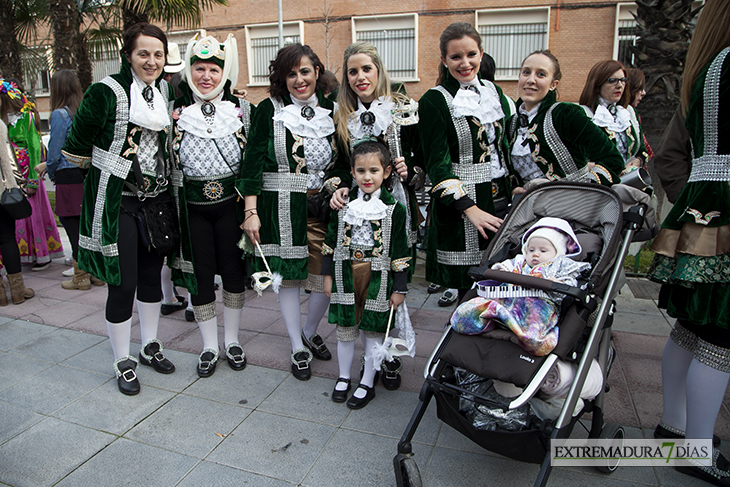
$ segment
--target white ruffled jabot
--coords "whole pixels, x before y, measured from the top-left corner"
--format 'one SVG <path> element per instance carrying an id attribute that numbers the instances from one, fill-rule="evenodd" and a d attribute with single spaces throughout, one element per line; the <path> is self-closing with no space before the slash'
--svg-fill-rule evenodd
<path id="1" fill-rule="evenodd" d="M 611 114 L 608 107 L 611 103 L 599 96 L 599 102 L 597 106 L 593 117 L 593 121 L 597 126 L 604 127 L 613 132 L 623 132 L 631 125 L 630 114 L 625 108 L 619 105 L 614 105 L 616 109 L 616 113 L 615 116 Z"/>
<path id="2" fill-rule="evenodd" d="M 390 98 L 380 97 L 372 102 L 370 108 L 366 108 L 360 99 L 358 99 L 358 109 L 348 117 L 348 129 L 355 140 L 360 139 L 367 135 L 373 135 L 378 136 L 385 133 L 392 122 L 392 111 L 395 105 Z M 374 122 L 372 125 L 372 133 L 367 132 L 366 126 L 363 122 L 362 117 L 366 112 L 371 112 L 374 116 Z"/>
<path id="3" fill-rule="evenodd" d="M 282 108 L 280 112 L 273 117 L 273 120 L 277 122 L 281 121 L 291 133 L 301 137 L 318 138 L 323 138 L 335 132 L 334 120 L 329 115 L 332 111 L 317 106 L 317 97 L 315 93 L 314 95 L 305 101 L 301 101 L 292 96 L 291 98 L 293 103 Z M 305 113 L 307 106 L 313 110 L 313 116 L 309 119 L 305 118 Z"/>
<path id="4" fill-rule="evenodd" d="M 487 125 L 492 124 L 496 121 L 504 118 L 504 113 L 499 98 L 494 96 L 492 91 L 480 83 L 472 84 L 478 89 L 479 94 L 467 89 L 459 89 L 453 100 L 454 112 L 454 117 L 469 116 L 473 116 L 479 119 L 483 125 Z"/>
<path id="5" fill-rule="evenodd" d="M 205 102 L 195 95 L 194 96 L 195 103 L 183 109 L 178 120 L 178 125 L 180 129 L 202 138 L 213 139 L 224 137 L 236 132 L 242 127 L 242 123 L 240 119 L 238 107 L 233 103 L 227 100 L 222 99 L 223 95 L 222 93 L 208 102 Z M 207 116 L 203 114 L 202 107 L 206 103 L 211 103 L 214 108 L 212 115 Z"/>
<path id="6" fill-rule="evenodd" d="M 132 69 L 132 75 L 133 79 L 130 88 L 130 99 L 129 122 L 144 128 L 154 131 L 160 131 L 170 124 L 170 119 L 167 112 L 166 104 L 160 92 L 157 87 L 153 85 L 149 85 L 152 93 L 152 100 L 150 104 L 143 98 L 143 91 L 148 85 L 139 78 Z"/>
<path id="7" fill-rule="evenodd" d="M 358 198 L 348 203 L 344 219 L 345 222 L 355 226 L 361 226 L 365 221 L 380 220 L 386 216 L 387 206 L 380 198 L 381 188 L 370 194 L 370 199 L 366 202 L 364 198 L 365 194 L 362 190 L 358 188 Z"/>

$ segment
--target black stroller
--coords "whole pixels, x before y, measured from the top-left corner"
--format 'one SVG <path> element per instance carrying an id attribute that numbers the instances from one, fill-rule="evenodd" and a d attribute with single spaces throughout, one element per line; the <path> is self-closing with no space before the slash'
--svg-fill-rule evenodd
<path id="1" fill-rule="evenodd" d="M 625 212 L 618 194 L 607 187 L 584 183 L 557 182 L 541 185 L 526 193 L 515 205 L 485 252 L 481 266 L 472 268 L 469 273 L 475 281 L 492 280 L 517 285 L 524 289 L 563 293 L 559 324 L 560 340 L 552 353 L 541 357 L 529 355 L 522 347 L 508 340 L 491 339 L 489 335 L 460 335 L 448 327 L 427 363 L 418 405 L 398 445 L 398 454 L 393 458 L 397 486 L 421 486 L 421 478 L 414 458 L 411 441 L 432 397 L 436 399 L 438 417 L 483 448 L 516 460 L 542 465 L 534 485 L 544 486 L 551 471 L 550 439 L 568 439 L 576 422 L 587 412 L 593 413 L 588 437 L 623 440 L 625 431 L 617 424 L 604 424 L 603 413 L 604 396 L 608 389 L 605 385 L 612 361 L 611 330 L 615 308 L 614 299 L 623 283 L 622 263 L 635 234 L 644 224 L 645 205 L 638 205 Z M 575 231 L 583 249 L 580 259 L 592 263 L 591 268 L 579 282 L 578 288 L 534 277 L 490 269 L 492 264 L 514 256 L 518 252 L 520 239 L 524 232 L 539 219 L 546 216 L 558 217 L 567 220 Z M 505 412 L 524 405 L 535 395 L 557 358 L 578 364 L 573 383 L 557 419 L 541 419 L 532 415 L 516 430 L 478 428 L 459 407 L 466 401 Z M 459 380 L 465 372 L 485 379 L 487 391 L 493 379 L 523 387 L 522 395 L 506 402 L 495 404 L 494 397 Z M 595 399 L 585 402 L 583 409 L 574 417 L 574 411 L 594 356 L 597 360 L 604 377 L 602 390 Z M 617 468 L 617 463 L 602 465 L 599 470 L 610 473 Z M 471 289 L 464 301 L 477 295 L 476 289 Z"/>

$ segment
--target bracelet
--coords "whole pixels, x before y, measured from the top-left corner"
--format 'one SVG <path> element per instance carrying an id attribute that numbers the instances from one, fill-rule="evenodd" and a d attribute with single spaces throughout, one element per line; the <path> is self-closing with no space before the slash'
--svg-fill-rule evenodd
<path id="1" fill-rule="evenodd" d="M 252 213 L 250 214 L 244 218 L 244 222 L 252 216 L 258 216 L 257 213 Z"/>
<path id="2" fill-rule="evenodd" d="M 248 212 L 255 211 L 258 209 L 256 208 L 252 208 L 250 209 L 246 209 L 245 208 L 244 213 Z"/>

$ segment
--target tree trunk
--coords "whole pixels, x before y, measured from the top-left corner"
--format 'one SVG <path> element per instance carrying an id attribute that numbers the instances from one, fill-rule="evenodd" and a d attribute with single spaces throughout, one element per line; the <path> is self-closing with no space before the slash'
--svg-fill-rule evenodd
<path id="1" fill-rule="evenodd" d="M 76 43 L 78 41 L 79 19 L 79 13 L 76 0 L 53 0 L 49 4 L 52 31 L 54 40 L 53 51 L 53 65 L 55 70 L 66 69 L 74 70 L 78 66 L 76 53 L 78 49 Z"/>
<path id="2" fill-rule="evenodd" d="M 15 34 L 15 27 L 16 25 L 14 13 L 12 6 L 12 0 L 0 0 L 0 25 L 3 25 L 0 29 L 0 75 L 4 78 L 9 78 L 22 79 L 22 69 L 18 43 Z"/>
<path id="3" fill-rule="evenodd" d="M 84 91 L 93 83 L 93 74 L 91 61 L 88 52 L 86 40 L 83 33 L 77 33 L 75 47 L 76 45 L 77 73 L 81 86 Z"/>

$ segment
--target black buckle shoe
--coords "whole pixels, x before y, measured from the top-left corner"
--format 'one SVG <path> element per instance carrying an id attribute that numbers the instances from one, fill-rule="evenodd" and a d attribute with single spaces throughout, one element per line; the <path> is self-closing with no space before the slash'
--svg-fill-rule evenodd
<path id="1" fill-rule="evenodd" d="M 366 391 L 366 395 L 362 398 L 357 398 L 354 394 L 348 399 L 346 404 L 348 408 L 355 410 L 363 408 L 375 397 L 375 393 L 373 388 L 360 384 L 357 389 L 362 389 Z"/>
<path id="2" fill-rule="evenodd" d="M 347 401 L 347 395 L 351 388 L 351 379 L 339 378 L 337 380 L 331 397 L 333 402 L 340 403 Z M 346 390 L 338 390 L 336 385 L 342 382 L 347 384 Z"/>
<path id="3" fill-rule="evenodd" d="M 308 340 L 306 337 L 303 331 L 302 331 L 301 335 L 304 346 L 309 349 L 315 359 L 326 361 L 331 360 L 332 356 L 326 345 L 320 335 L 314 333 Z"/>
<path id="4" fill-rule="evenodd" d="M 209 349 L 205 349 L 199 357 L 197 369 L 197 373 L 199 377 L 204 378 L 212 376 L 215 371 L 218 358 L 218 354 L 215 350 Z"/>
<path id="5" fill-rule="evenodd" d="M 145 345 L 139 354 L 139 360 L 142 365 L 150 366 L 159 373 L 166 374 L 170 374 L 175 371 L 175 367 L 162 353 L 162 346 L 158 339 L 153 339 Z"/>
<path id="6" fill-rule="evenodd" d="M 292 366 L 291 364 L 292 375 L 297 379 L 303 381 L 309 380 L 311 377 L 310 363 L 312 359 L 312 353 L 306 348 L 301 348 L 292 352 L 291 358 Z"/>
<path id="7" fill-rule="evenodd" d="M 176 296 L 177 301 L 173 303 L 161 303 L 161 315 L 166 316 L 172 313 L 187 308 L 187 301 L 184 297 L 180 296 Z"/>
<path id="8" fill-rule="evenodd" d="M 672 439 L 685 438 L 685 432 L 672 427 L 662 422 L 660 422 L 655 429 L 654 434 L 654 438 L 659 439 L 664 438 L 668 439 Z M 716 435 L 713 434 L 712 442 L 714 448 L 718 448 L 720 446 L 721 442 L 720 438 Z"/>
<path id="9" fill-rule="evenodd" d="M 120 359 L 114 362 L 113 366 L 117 380 L 119 391 L 126 395 L 137 395 L 140 391 L 140 384 L 135 371 L 137 363 L 133 357 L 129 356 Z"/>
<path id="10" fill-rule="evenodd" d="M 243 370 L 246 366 L 247 362 L 245 354 L 240 344 L 235 342 L 230 344 L 226 347 L 226 355 L 227 361 L 230 367 L 234 370 L 238 371 Z"/>
<path id="11" fill-rule="evenodd" d="M 393 357 L 393 361 L 384 361 L 381 367 L 383 371 L 382 382 L 385 389 L 390 390 L 397 390 L 400 386 L 402 381 L 400 373 L 402 369 L 402 361 L 397 357 Z"/>

